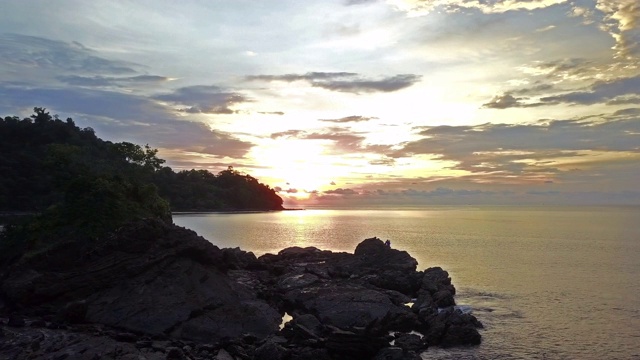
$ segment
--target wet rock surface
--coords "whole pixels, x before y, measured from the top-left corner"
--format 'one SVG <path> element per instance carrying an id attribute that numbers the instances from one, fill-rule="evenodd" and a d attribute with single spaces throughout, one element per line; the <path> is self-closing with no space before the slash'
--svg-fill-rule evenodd
<path id="1" fill-rule="evenodd" d="M 483 325 L 472 315 L 455 309 L 455 289 L 447 272 L 438 267 L 417 272 L 417 261 L 406 252 L 390 248 L 377 238 L 366 239 L 357 246 L 353 254 L 294 247 L 259 257 L 239 249 L 220 249 L 189 230 L 158 221 L 146 220 L 130 224 L 118 230 L 109 243 L 79 258 L 72 250 L 25 258 L 1 270 L 0 358 L 23 359 L 379 359 L 415 359 L 430 346 L 477 345 L 482 340 L 478 330 Z M 284 312 L 292 315 L 292 320 L 280 327 Z"/>

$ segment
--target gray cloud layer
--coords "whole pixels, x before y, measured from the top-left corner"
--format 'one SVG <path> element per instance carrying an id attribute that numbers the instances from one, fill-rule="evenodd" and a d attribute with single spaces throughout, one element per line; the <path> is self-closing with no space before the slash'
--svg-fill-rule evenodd
<path id="1" fill-rule="evenodd" d="M 154 98 L 160 100 L 172 103 L 172 104 L 187 107 L 181 110 L 188 113 L 226 114 L 232 114 L 237 112 L 231 109 L 233 105 L 250 101 L 243 95 L 238 93 L 226 91 L 216 86 L 192 86 L 180 88 L 171 93 L 155 96 Z"/>
<path id="2" fill-rule="evenodd" d="M 136 73 L 137 65 L 123 61 L 111 60 L 101 57 L 95 52 L 77 43 L 70 43 L 31 36 L 12 34 L 0 34 L 0 61 L 6 66 L 22 67 L 37 70 L 45 69 L 51 71 L 62 71 L 76 74 L 93 74 L 128 75 Z"/>
<path id="3" fill-rule="evenodd" d="M 492 173 L 509 175 L 518 174 L 534 174 L 540 172 L 554 173 L 561 170 L 561 166 L 552 162 L 557 159 L 581 157 L 583 151 L 627 152 L 640 153 L 640 121 L 637 108 L 611 114 L 607 119 L 589 122 L 573 120 L 559 120 L 527 125 L 489 124 L 474 126 L 441 126 L 424 128 L 418 133 L 424 137 L 419 140 L 406 143 L 402 149 L 394 153 L 394 157 L 411 156 L 417 154 L 430 154 L 441 160 L 454 161 L 453 168 L 474 173 Z M 620 156 L 622 160 L 626 157 Z"/>
<path id="4" fill-rule="evenodd" d="M 614 105 L 631 104 L 637 104 L 640 100 L 640 76 L 627 77 L 606 81 L 598 81 L 579 91 L 568 92 L 550 96 L 546 96 L 540 97 L 538 102 L 531 102 L 529 98 L 519 97 L 514 97 L 511 93 L 517 93 L 526 94 L 530 93 L 555 90 L 552 85 L 540 84 L 531 88 L 521 89 L 496 96 L 488 102 L 482 105 L 483 108 L 497 109 L 518 108 L 526 108 L 551 105 L 564 104 L 577 104 L 581 105 L 604 104 Z"/>
<path id="5" fill-rule="evenodd" d="M 394 92 L 411 86 L 420 81 L 421 76 L 410 74 L 401 74 L 376 80 L 369 79 L 360 77 L 358 73 L 340 72 L 311 72 L 303 74 L 264 75 L 249 76 L 245 78 L 250 81 L 282 81 L 286 82 L 301 81 L 307 81 L 314 87 L 322 88 L 333 91 L 359 94 L 360 93 L 387 92 Z"/>
<path id="6" fill-rule="evenodd" d="M 168 148 L 201 153 L 220 158 L 242 158 L 253 147 L 252 143 L 240 140 L 230 134 L 213 130 L 201 122 L 188 120 L 177 116 L 173 108 L 161 104 L 157 100 L 188 107 L 185 111 L 190 112 L 231 113 L 230 105 L 247 101 L 242 95 L 213 86 L 198 86 L 182 88 L 153 98 L 138 90 L 137 85 L 146 88 L 150 84 L 161 84 L 167 81 L 167 77 L 141 73 L 142 65 L 109 59 L 77 43 L 69 43 L 25 35 L 3 34 L 0 38 L 0 59 L 3 63 L 4 76 L 0 81 L 0 110 L 7 115 L 27 115 L 14 113 L 39 106 L 74 118 L 79 125 L 93 127 L 101 137 L 116 141 L 130 141 L 140 143 L 148 143 L 155 147 Z"/>
<path id="7" fill-rule="evenodd" d="M 325 122 L 340 123 L 362 122 L 363 122 L 375 119 L 378 119 L 375 117 L 371 117 L 359 116 L 353 115 L 355 116 L 349 116 L 337 119 L 321 119 L 319 120 Z"/>

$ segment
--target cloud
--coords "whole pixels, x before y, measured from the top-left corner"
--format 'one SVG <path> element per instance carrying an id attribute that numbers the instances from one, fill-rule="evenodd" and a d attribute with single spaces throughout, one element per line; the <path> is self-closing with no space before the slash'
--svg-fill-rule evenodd
<path id="1" fill-rule="evenodd" d="M 554 85 L 550 84 L 546 84 L 542 83 L 543 84 L 538 84 L 530 87 L 515 89 L 509 91 L 509 94 L 522 95 L 530 95 L 543 93 L 547 93 L 555 89 Z"/>
<path id="2" fill-rule="evenodd" d="M 394 157 L 405 157 L 423 154 L 432 156 L 435 160 L 448 161 L 450 169 L 461 170 L 471 174 L 495 175 L 499 177 L 518 175 L 523 181 L 527 178 L 538 179 L 575 167 L 583 167 L 595 166 L 597 162 L 607 163 L 636 161 L 640 160 L 640 122 L 636 110 L 627 109 L 593 121 L 563 120 L 546 121 L 533 124 L 487 124 L 472 126 L 447 126 L 425 127 L 419 133 L 422 139 L 406 143 L 402 149 L 390 155 Z"/>
<path id="3" fill-rule="evenodd" d="M 592 60 L 581 58 L 565 58 L 547 61 L 537 61 L 529 65 L 518 68 L 524 72 L 532 75 L 541 76 L 556 83 L 563 82 L 569 80 L 589 80 L 593 79 L 594 73 L 599 73 L 605 71 L 610 72 L 611 69 L 602 68 L 600 64 L 598 64 Z"/>
<path id="4" fill-rule="evenodd" d="M 597 0 L 596 9 L 604 13 L 604 18 L 602 23 L 602 27 L 609 32 L 616 42 L 615 49 L 621 57 L 632 55 L 637 55 L 640 51 L 640 47 L 639 43 L 640 37 L 640 3 L 636 0 Z"/>
<path id="5" fill-rule="evenodd" d="M 366 138 L 364 134 L 355 132 L 347 128 L 337 127 L 331 127 L 318 131 L 290 130 L 271 134 L 270 137 L 274 139 L 282 137 L 294 138 L 306 140 L 313 140 L 326 141 L 330 142 L 330 146 L 327 150 L 327 154 L 345 154 L 364 153 L 385 154 L 391 151 L 391 145 L 365 144 L 364 142 Z"/>
<path id="6" fill-rule="evenodd" d="M 311 86 L 339 92 L 345 92 L 358 94 L 363 93 L 386 92 L 394 92 L 411 86 L 420 81 L 421 76 L 412 74 L 401 74 L 376 80 L 368 79 L 360 77 L 358 73 L 342 72 L 311 72 L 303 74 L 265 75 L 257 75 L 245 77 L 250 81 L 282 81 L 286 82 L 303 81 L 309 82 Z"/>
<path id="7" fill-rule="evenodd" d="M 373 165 L 377 165 L 392 166 L 396 164 L 396 160 L 393 158 L 387 157 L 369 161 L 369 164 Z"/>
<path id="8" fill-rule="evenodd" d="M 289 130 L 281 132 L 272 133 L 269 137 L 273 139 L 282 138 L 294 138 L 304 140 L 315 140 L 328 142 L 325 152 L 327 154 L 336 154 L 336 155 L 361 153 L 385 154 L 390 153 L 392 145 L 368 144 L 365 143 L 366 138 L 364 133 L 355 132 L 347 128 L 339 127 L 330 127 L 324 129 L 315 131 L 299 130 Z"/>
<path id="9" fill-rule="evenodd" d="M 379 1 L 377 0 L 345 0 L 345 5 L 349 6 L 356 5 L 360 5 L 372 3 Z"/>
<path id="10" fill-rule="evenodd" d="M 70 75 L 66 75 L 64 76 L 58 76 L 57 79 L 64 83 L 75 86 L 96 87 L 107 87 L 111 86 L 120 87 L 124 85 L 149 83 L 153 84 L 168 81 L 170 78 L 154 75 L 141 75 L 126 77 L 95 76 L 90 77 L 86 76 Z"/>
<path id="11" fill-rule="evenodd" d="M 353 115 L 355 116 L 349 116 L 337 119 L 320 119 L 320 121 L 327 122 L 340 123 L 359 122 L 370 121 L 368 120 L 379 119 L 376 117 L 371 117 L 357 116 Z"/>
<path id="12" fill-rule="evenodd" d="M 539 104 L 530 104 L 522 103 L 523 98 L 516 98 L 509 94 L 506 93 L 502 95 L 496 96 L 491 100 L 489 102 L 482 105 L 483 108 L 500 109 L 504 109 L 518 107 L 528 107 L 539 106 Z"/>
<path id="13" fill-rule="evenodd" d="M 111 60 L 98 56 L 97 53 L 76 42 L 70 43 L 38 37 L 15 34 L 0 34 L 0 60 L 5 68 L 10 67 L 24 70 L 45 70 L 49 72 L 63 72 L 76 74 L 84 74 L 127 75 L 137 73 L 135 69 L 141 66 L 130 62 Z"/>
<path id="14" fill-rule="evenodd" d="M 334 129 L 327 132 L 314 132 L 306 133 L 303 135 L 299 135 L 298 138 L 310 140 L 328 140 L 333 142 L 333 150 L 339 153 L 345 153 L 362 152 L 366 151 L 362 143 L 365 138 L 364 136 L 355 134 L 341 129 Z"/>
<path id="15" fill-rule="evenodd" d="M 171 103 L 177 106 L 185 106 L 180 110 L 187 113 L 226 114 L 233 114 L 237 112 L 230 107 L 240 103 L 251 101 L 243 95 L 235 92 L 230 92 L 216 86 L 208 86 L 200 85 L 180 88 L 170 93 L 161 95 L 157 95 L 153 98 Z"/>
<path id="16" fill-rule="evenodd" d="M 623 100 L 629 96 L 636 96 L 640 95 L 640 75 L 634 77 L 622 78 L 609 81 L 600 81 L 595 83 L 584 91 L 579 91 L 553 96 L 544 97 L 539 100 L 545 103 L 568 103 L 588 105 L 599 103 L 604 103 L 608 101 L 617 101 L 620 96 Z"/>
<path id="17" fill-rule="evenodd" d="M 0 111 L 7 112 L 22 108 L 27 109 L 37 106 L 47 107 L 53 114 L 57 112 L 64 117 L 73 117 L 77 124 L 94 128 L 100 137 L 115 141 L 131 141 L 137 143 L 148 143 L 155 147 L 185 150 L 212 155 L 217 157 L 242 158 L 253 147 L 252 143 L 240 140 L 228 133 L 213 130 L 201 122 L 179 119 L 174 116 L 174 111 L 146 97 L 125 93 L 89 88 L 32 88 L 28 86 L 4 85 L 0 84 Z"/>
<path id="18" fill-rule="evenodd" d="M 322 191 L 324 194 L 337 195 L 356 195 L 359 193 L 358 192 L 352 189 L 344 188 L 336 188 L 338 189 Z"/>
<path id="19" fill-rule="evenodd" d="M 421 76 L 410 74 L 402 74 L 378 80 L 340 80 L 314 83 L 313 86 L 319 87 L 334 91 L 354 93 L 389 92 L 393 92 L 412 86 L 420 80 Z"/>
<path id="20" fill-rule="evenodd" d="M 304 131 L 302 130 L 287 130 L 287 131 L 272 133 L 269 138 L 275 139 L 283 137 L 298 137 L 299 135 L 304 133 Z"/>
<path id="21" fill-rule="evenodd" d="M 477 9 L 485 13 L 502 13 L 515 10 L 533 10 L 540 9 L 568 2 L 568 0 L 494 0 L 488 1 L 466 0 L 395 0 L 390 2 L 400 9 L 415 15 L 427 14 L 434 11 L 440 10 L 448 12 L 455 12 L 464 9 Z"/>
<path id="22" fill-rule="evenodd" d="M 311 82 L 329 80 L 339 78 L 346 78 L 355 77 L 359 75 L 357 73 L 343 72 L 310 72 L 303 74 L 295 74 L 273 75 L 257 75 L 247 76 L 246 79 L 250 81 L 265 81 L 269 82 L 274 81 L 279 81 L 290 82 L 299 81 L 303 80 Z"/>

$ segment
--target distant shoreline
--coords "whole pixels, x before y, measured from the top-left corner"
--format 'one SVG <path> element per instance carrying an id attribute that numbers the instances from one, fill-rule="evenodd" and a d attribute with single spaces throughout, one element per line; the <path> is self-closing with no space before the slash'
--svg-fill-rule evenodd
<path id="1" fill-rule="evenodd" d="M 183 215 L 204 214 L 235 214 L 258 213 L 278 212 L 285 211 L 302 211 L 307 209 L 297 208 L 293 209 L 265 210 L 213 210 L 191 211 L 172 211 L 172 215 Z"/>

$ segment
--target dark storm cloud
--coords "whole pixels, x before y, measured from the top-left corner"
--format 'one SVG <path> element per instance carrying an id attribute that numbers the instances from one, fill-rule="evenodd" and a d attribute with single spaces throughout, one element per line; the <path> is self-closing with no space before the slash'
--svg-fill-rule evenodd
<path id="1" fill-rule="evenodd" d="M 249 76 L 245 79 L 253 81 L 281 81 L 290 82 L 303 80 L 310 82 L 312 86 L 322 88 L 333 91 L 353 93 L 394 92 L 411 86 L 420 81 L 421 76 L 412 74 L 401 74 L 376 80 L 368 79 L 360 77 L 358 73 L 340 72 L 311 72 L 303 74 L 264 75 Z"/>
<path id="2" fill-rule="evenodd" d="M 48 88 L 36 88 L 0 85 L 0 111 L 7 113 L 17 108 L 30 108 L 37 106 L 47 107 L 52 113 L 58 113 L 64 117 L 73 117 L 77 124 L 94 128 L 99 136 L 115 141 L 132 141 L 138 143 L 148 143 L 155 147 L 178 149 L 209 154 L 220 157 L 242 158 L 254 144 L 237 139 L 229 133 L 212 130 L 203 123 L 176 119 L 172 110 L 148 98 L 125 93 L 85 88 L 52 89 Z"/>
<path id="3" fill-rule="evenodd" d="M 250 100 L 243 95 L 235 92 L 231 92 L 216 86 L 208 86 L 200 85 L 180 88 L 171 93 L 156 96 L 153 98 L 171 103 L 175 105 L 186 107 L 180 110 L 189 113 L 224 114 L 232 114 L 238 111 L 231 109 L 232 106 L 241 103 L 249 102 Z"/>
<path id="4" fill-rule="evenodd" d="M 56 78 L 62 82 L 67 84 L 77 86 L 96 87 L 119 86 L 134 84 L 155 83 L 164 82 L 170 79 L 166 77 L 154 75 L 142 75 L 126 77 L 95 76 L 90 77 L 86 76 L 69 75 L 67 76 L 60 76 Z"/>
<path id="5" fill-rule="evenodd" d="M 14 34 L 0 34 L 0 60 L 5 66 L 20 67 L 27 69 L 43 69 L 63 71 L 78 74 L 99 74 L 120 75 L 136 73 L 137 65 L 129 62 L 111 60 L 100 57 L 97 53 L 75 42 L 71 43 L 51 40 L 45 38 Z"/>
<path id="6" fill-rule="evenodd" d="M 343 118 L 335 119 L 321 119 L 319 120 L 325 122 L 340 123 L 359 122 L 370 121 L 368 120 L 379 119 L 375 117 L 354 116 L 348 116 Z"/>

